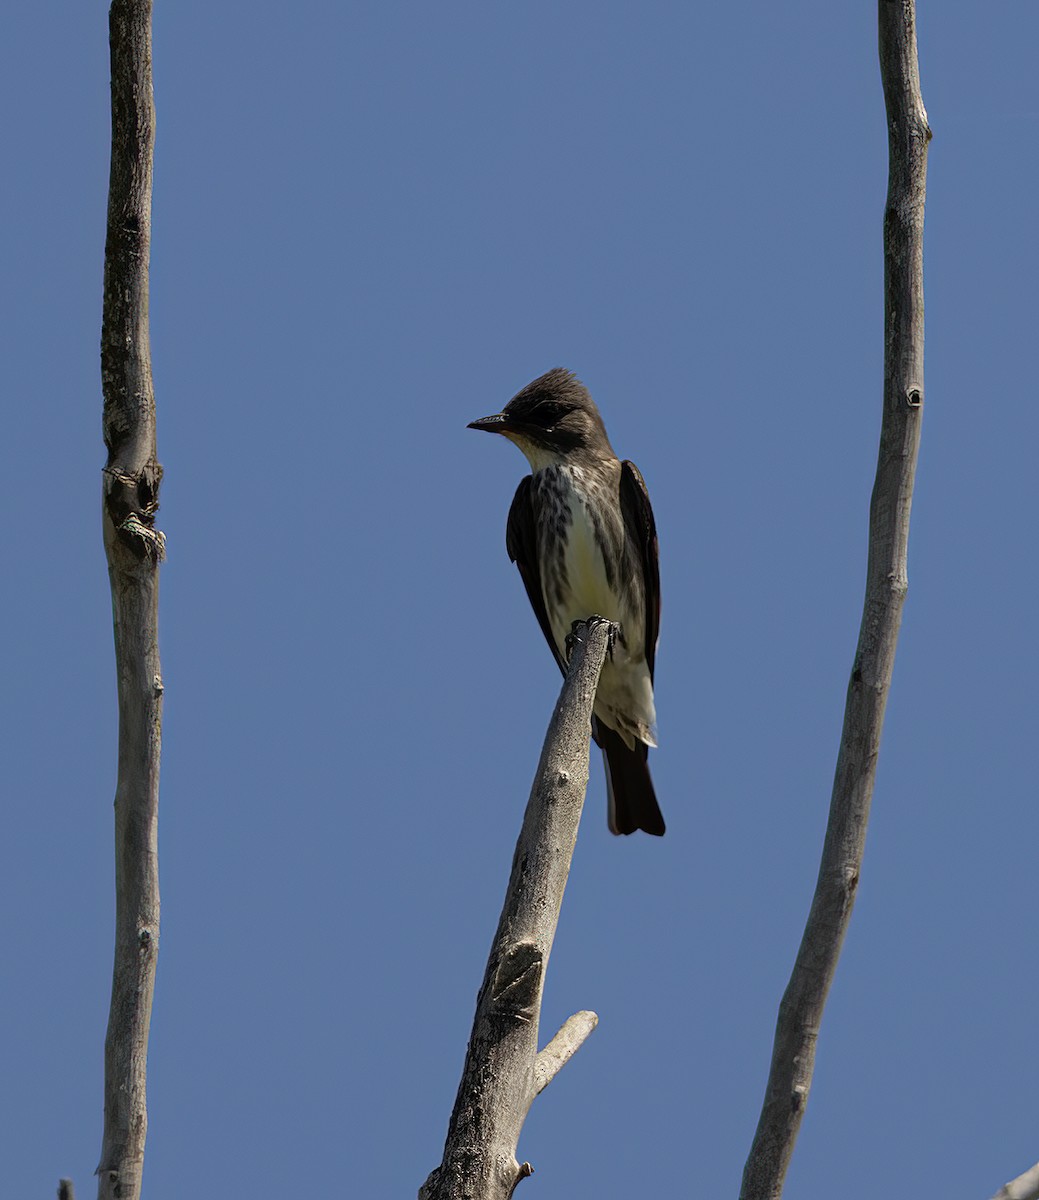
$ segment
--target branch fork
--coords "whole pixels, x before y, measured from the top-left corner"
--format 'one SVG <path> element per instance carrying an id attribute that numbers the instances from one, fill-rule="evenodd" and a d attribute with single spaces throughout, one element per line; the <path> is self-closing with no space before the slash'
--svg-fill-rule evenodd
<path id="1" fill-rule="evenodd" d="M 590 1010 L 572 1014 L 542 1051 L 537 1048 L 544 979 L 574 848 L 588 780 L 591 714 L 597 682 L 617 627 L 600 618 L 591 618 L 573 637 L 567 674 L 545 740 L 515 852 L 509 886 L 478 999 L 471 1038 L 441 1162 L 418 1192 L 421 1200 L 507 1200 L 534 1168 L 515 1157 L 519 1138 L 529 1107 L 595 1029 L 598 1017 Z"/>

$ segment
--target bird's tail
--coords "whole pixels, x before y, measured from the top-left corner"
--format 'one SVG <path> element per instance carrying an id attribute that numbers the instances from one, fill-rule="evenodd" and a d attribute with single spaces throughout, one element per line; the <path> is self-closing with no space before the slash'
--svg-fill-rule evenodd
<path id="1" fill-rule="evenodd" d="M 613 834 L 630 834 L 639 829 L 657 837 L 665 833 L 665 823 L 657 801 L 648 766 L 648 746 L 639 742 L 630 750 L 618 733 L 593 718 L 593 736 L 602 749 L 606 768 L 608 799 L 608 825 Z"/>

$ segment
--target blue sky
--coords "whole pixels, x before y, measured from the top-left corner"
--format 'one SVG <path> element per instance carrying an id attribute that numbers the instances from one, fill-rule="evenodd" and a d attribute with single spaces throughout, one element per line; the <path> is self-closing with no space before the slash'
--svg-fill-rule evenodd
<path id="1" fill-rule="evenodd" d="M 146 1194 L 412 1196 L 439 1157 L 527 790 L 560 680 L 504 549 L 504 516 L 525 463 L 512 447 L 464 429 L 552 365 L 573 368 L 597 397 L 616 449 L 647 477 L 660 531 L 664 601 L 653 770 L 669 829 L 665 840 L 610 837 L 597 762 L 549 974 L 545 1036 L 576 1008 L 596 1009 L 601 1026 L 533 1108 L 519 1149 L 538 1172 L 521 1187 L 530 1197 L 734 1195 L 760 1107 L 775 1019 L 814 883 L 860 606 L 881 390 L 881 231 L 887 149 L 872 4 L 327 4 L 159 3 L 154 19 L 158 114 L 151 312 L 166 536 L 161 625 L 166 704 L 161 831 L 163 927 L 151 1046 Z M 1039 1158 L 1035 938 L 1036 395 L 1034 378 L 1039 11 L 1027 0 L 985 6 L 949 0 L 919 7 L 923 94 L 933 128 L 927 218 L 927 400 L 910 551 L 910 584 L 858 904 L 822 1030 L 814 1089 L 788 1183 L 788 1196 L 919 1194 L 983 1197 Z M 100 1145 L 102 1048 L 110 982 L 115 708 L 108 586 L 99 528 L 101 447 L 98 342 L 109 135 L 106 9 L 96 4 L 19 6 L 8 14 L 0 84 L 8 120 L 3 214 L 8 428 L 2 458 L 6 828 L 0 870 L 4 960 L 6 1193 L 49 1196 L 63 1174 L 88 1195 Z"/>

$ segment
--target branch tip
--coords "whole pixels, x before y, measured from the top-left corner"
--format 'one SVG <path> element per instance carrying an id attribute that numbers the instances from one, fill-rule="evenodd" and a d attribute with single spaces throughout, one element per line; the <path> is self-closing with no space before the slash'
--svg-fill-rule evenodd
<path id="1" fill-rule="evenodd" d="M 540 1094 L 573 1056 L 598 1025 L 598 1014 L 588 1010 L 582 1010 L 570 1016 L 546 1047 L 539 1052 L 534 1061 L 534 1085 L 536 1094 Z"/>

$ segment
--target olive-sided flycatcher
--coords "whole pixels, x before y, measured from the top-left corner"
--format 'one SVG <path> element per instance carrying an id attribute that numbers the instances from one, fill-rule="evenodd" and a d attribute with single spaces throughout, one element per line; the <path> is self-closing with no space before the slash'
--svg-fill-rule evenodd
<path id="1" fill-rule="evenodd" d="M 660 609 L 658 551 L 655 524 L 645 484 L 633 462 L 617 460 L 598 409 L 584 385 L 565 369 L 554 369 L 530 383 L 499 413 L 473 422 L 468 427 L 502 434 L 520 447 L 533 471 L 520 482 L 508 516 L 506 544 L 510 559 L 516 562 L 539 624 L 562 671 L 566 671 L 566 642 L 574 622 L 598 615 L 620 625 L 617 641 L 603 668 L 593 709 L 592 733 L 605 756 L 610 830 L 621 835 L 640 829 L 658 836 L 666 831 L 648 769 L 648 746 L 655 746 L 653 677 Z"/>

